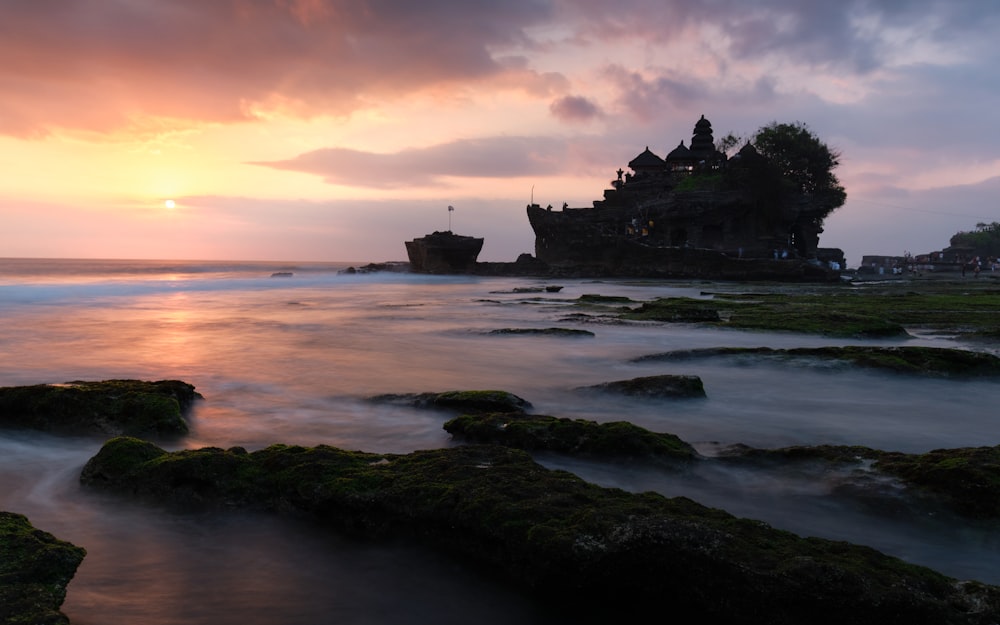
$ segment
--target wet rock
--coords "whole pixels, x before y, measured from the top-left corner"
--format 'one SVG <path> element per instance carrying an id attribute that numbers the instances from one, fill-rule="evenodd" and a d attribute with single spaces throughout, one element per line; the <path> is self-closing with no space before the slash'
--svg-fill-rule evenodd
<path id="1" fill-rule="evenodd" d="M 975 518 L 1000 519 L 1000 445 L 992 447 L 940 449 L 921 454 L 909 454 L 885 451 L 859 446 L 799 446 L 776 449 L 756 449 L 740 445 L 720 450 L 717 458 L 723 461 L 762 464 L 773 466 L 798 462 L 824 462 L 834 465 L 854 464 L 860 466 L 867 463 L 866 472 L 870 474 L 850 484 L 844 484 L 841 492 L 853 492 L 875 502 L 870 486 L 884 487 L 885 483 L 876 478 L 880 476 L 898 479 L 912 492 L 910 500 L 921 500 L 921 506 L 932 501 L 964 516 Z"/>
<path id="2" fill-rule="evenodd" d="M 608 382 L 579 388 L 578 390 L 609 392 L 635 397 L 656 398 L 697 398 L 706 396 L 702 381 L 698 376 L 678 375 L 658 375 L 642 377 L 626 380 Z"/>
<path id="3" fill-rule="evenodd" d="M 643 304 L 627 314 L 628 319 L 683 323 L 713 323 L 721 320 L 717 307 L 708 301 L 685 298 L 661 298 Z"/>
<path id="4" fill-rule="evenodd" d="M 59 611 L 66 595 L 67 586 L 75 574 L 86 553 L 84 549 L 57 539 L 50 534 L 33 527 L 28 519 L 22 515 L 9 512 L 0 512 L 0 622 L 11 625 L 61 625 L 69 623 L 68 618 Z"/>
<path id="5" fill-rule="evenodd" d="M 469 390 L 467 391 L 452 391 L 437 393 L 385 394 L 368 397 L 368 401 L 379 403 L 387 403 L 429 409 L 438 409 L 463 413 L 498 412 L 524 411 L 532 407 L 529 402 L 509 392 L 497 390 Z"/>
<path id="6" fill-rule="evenodd" d="M 874 465 L 877 470 L 898 477 L 907 483 L 945 498 L 958 513 L 977 518 L 1000 518 L 1000 445 L 992 447 L 942 449 L 934 450 L 924 454 L 883 453 Z"/>
<path id="7" fill-rule="evenodd" d="M 520 413 L 490 413 L 475 415 L 463 415 L 444 423 L 444 429 L 456 437 L 470 442 L 496 444 L 533 451 L 552 451 L 568 454 L 589 456 L 615 460 L 630 459 L 676 462 L 689 462 L 699 457 L 691 446 L 674 435 L 655 433 L 627 422 L 598 423 L 593 421 Z"/>
<path id="8" fill-rule="evenodd" d="M 150 382 L 135 380 L 109 380 L 98 382 L 76 381 L 63 384 L 48 384 L 0 388 L 0 426 L 27 428 L 65 434 L 88 435 L 174 436 L 187 434 L 188 427 L 185 416 L 195 400 L 201 398 L 192 385 L 174 380 Z"/>
<path id="9" fill-rule="evenodd" d="M 992 354 L 958 349 L 912 346 L 830 346 L 828 347 L 780 349 L 762 347 L 752 348 L 732 347 L 705 348 L 667 352 L 642 356 L 634 361 L 676 361 L 720 357 L 755 357 L 771 359 L 778 361 L 794 361 L 798 366 L 804 358 L 820 362 L 839 362 L 853 366 L 885 370 L 900 373 L 959 378 L 986 377 L 1000 377 L 1000 358 Z"/>
<path id="10" fill-rule="evenodd" d="M 546 470 L 522 451 L 494 446 L 471 445 L 399 455 L 350 452 L 323 446 L 311 448 L 279 445 L 245 454 L 214 448 L 169 453 L 138 439 L 119 438 L 109 441 L 85 467 L 80 478 L 86 484 L 161 501 L 197 500 L 213 504 L 246 504 L 310 515 L 331 528 L 366 537 L 412 538 L 436 546 L 511 581 L 566 613 L 623 622 L 662 612 L 667 605 L 671 614 L 697 614 L 700 621 L 733 624 L 987 624 L 1000 619 L 1000 588 L 958 581 L 861 546 L 813 538 L 806 539 L 681 498 L 668 499 L 654 493 L 635 494 L 589 484 L 567 472 Z"/>
<path id="11" fill-rule="evenodd" d="M 553 327 L 547 328 L 510 328 L 496 329 L 489 332 L 490 335 L 536 335 L 566 337 L 592 337 L 596 335 L 592 332 L 587 330 L 569 328 Z"/>

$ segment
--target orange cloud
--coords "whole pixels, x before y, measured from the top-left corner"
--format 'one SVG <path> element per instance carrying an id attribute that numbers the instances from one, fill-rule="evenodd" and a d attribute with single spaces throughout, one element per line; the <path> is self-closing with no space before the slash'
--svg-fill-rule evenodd
<path id="1" fill-rule="evenodd" d="M 505 3 L 403 2 L 358 3 L 345 0 L 143 0 L 115 4 L 100 0 L 5 2 L 0 28 L 0 90 L 6 95 L 0 105 L 0 133 L 26 137 L 41 135 L 57 127 L 103 131 L 119 128 L 142 116 L 225 122 L 253 119 L 254 111 L 281 103 L 300 115 L 348 113 L 361 105 L 362 99 L 395 98 L 417 90 L 465 81 L 501 77 L 512 70 L 493 58 L 492 48 L 513 45 L 522 38 L 521 29 L 546 15 L 533 0 L 515 0 Z"/>

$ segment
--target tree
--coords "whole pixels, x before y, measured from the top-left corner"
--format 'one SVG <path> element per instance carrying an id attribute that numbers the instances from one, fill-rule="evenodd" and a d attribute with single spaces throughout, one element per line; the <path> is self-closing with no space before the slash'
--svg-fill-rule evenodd
<path id="1" fill-rule="evenodd" d="M 737 150 L 748 141 L 744 136 L 738 135 L 731 131 L 721 138 L 715 141 L 716 149 L 724 154 L 728 157 L 732 156 L 731 152 L 735 152 Z"/>
<path id="2" fill-rule="evenodd" d="M 804 123 L 798 122 L 790 124 L 774 122 L 758 130 L 753 140 L 754 147 L 768 161 L 791 191 L 815 196 L 828 208 L 827 214 L 840 207 L 846 199 L 846 193 L 833 172 L 839 164 L 840 154 L 818 139 Z"/>
<path id="3" fill-rule="evenodd" d="M 994 222 L 988 224 L 980 222 L 976 224 L 975 230 L 958 232 L 950 238 L 950 244 L 952 248 L 960 248 L 967 256 L 988 256 L 993 257 L 1000 256 L 1000 223 Z"/>

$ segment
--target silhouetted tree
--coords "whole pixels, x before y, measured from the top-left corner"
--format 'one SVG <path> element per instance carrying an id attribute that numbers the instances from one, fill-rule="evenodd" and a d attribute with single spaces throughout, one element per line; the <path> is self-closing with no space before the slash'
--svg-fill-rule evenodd
<path id="1" fill-rule="evenodd" d="M 963 231 L 957 233 L 950 238 L 950 245 L 954 248 L 962 248 L 970 256 L 980 256 L 995 257 L 1000 256 L 1000 223 L 994 222 L 988 224 L 980 222 L 976 224 L 976 230 L 967 232 Z"/>
<path id="2" fill-rule="evenodd" d="M 764 157 L 791 191 L 816 196 L 821 203 L 829 207 L 827 214 L 840 207 L 846 199 L 846 193 L 833 171 L 839 164 L 840 154 L 818 139 L 803 122 L 790 123 L 772 123 L 757 130 L 752 143 L 760 155 Z"/>

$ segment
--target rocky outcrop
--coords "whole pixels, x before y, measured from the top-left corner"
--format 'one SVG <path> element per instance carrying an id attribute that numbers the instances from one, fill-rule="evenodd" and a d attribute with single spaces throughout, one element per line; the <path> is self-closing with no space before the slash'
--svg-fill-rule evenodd
<path id="1" fill-rule="evenodd" d="M 698 398 L 706 396 L 702 381 L 698 376 L 682 375 L 656 375 L 603 383 L 579 388 L 578 390 L 607 392 L 636 397 L 655 398 Z"/>
<path id="2" fill-rule="evenodd" d="M 736 445 L 720 450 L 715 460 L 723 462 L 787 467 L 797 463 L 825 463 L 830 466 L 855 467 L 855 473 L 843 481 L 840 490 L 870 497 L 869 486 L 876 483 L 872 477 L 894 478 L 915 498 L 934 497 L 936 506 L 946 508 L 966 517 L 985 519 L 1000 519 L 1000 446 L 967 448 L 939 449 L 920 454 L 911 454 L 879 450 L 861 446 L 798 446 L 774 449 L 760 449 Z"/>
<path id="3" fill-rule="evenodd" d="M 98 382 L 77 381 L 61 384 L 48 384 L 0 388 L 0 426 L 34 429 L 63 434 L 86 435 L 178 436 L 189 432 L 185 416 L 195 400 L 201 398 L 192 385 L 174 380 L 150 382 L 135 380 L 109 380 Z"/>
<path id="4" fill-rule="evenodd" d="M 587 330 L 557 327 L 549 327 L 547 328 L 502 328 L 489 331 L 488 334 L 505 336 L 514 335 L 531 335 L 542 336 L 571 337 L 575 338 L 582 337 L 595 337 L 594 333 Z"/>
<path id="5" fill-rule="evenodd" d="M 8 512 L 0 512 L 0 623 L 11 625 L 63 625 L 70 622 L 59 610 L 66 596 L 67 586 L 75 574 L 86 553 L 84 549 L 57 539 L 50 534 L 33 527 L 29 520 L 22 515 Z"/>
<path id="6" fill-rule="evenodd" d="M 493 390 L 468 390 L 464 391 L 449 391 L 437 393 L 384 394 L 368 397 L 368 401 L 379 403 L 389 403 L 427 409 L 435 409 L 453 412 L 467 412 L 471 413 L 524 411 L 531 407 L 531 403 L 507 391 Z"/>
<path id="7" fill-rule="evenodd" d="M 444 429 L 457 438 L 469 442 L 495 444 L 532 451 L 547 451 L 612 460 L 636 459 L 674 464 L 685 464 L 697 458 L 694 448 L 674 435 L 655 433 L 627 422 L 598 423 L 581 419 L 560 418 L 544 415 L 530 415 L 522 412 L 463 415 L 444 423 Z"/>
<path id="8" fill-rule="evenodd" d="M 546 470 L 521 451 L 494 446 L 466 446 L 400 455 L 351 452 L 323 446 L 311 448 L 277 445 L 250 454 L 240 448 L 188 450 L 170 453 L 138 439 L 118 438 L 107 442 L 81 473 L 84 484 L 159 501 L 252 506 L 309 514 L 333 529 L 370 537 L 408 537 L 432 544 L 510 580 L 564 612 L 624 622 L 669 610 L 671 614 L 698 615 L 698 621 L 734 624 L 976 624 L 995 623 L 1000 616 L 1000 589 L 975 583 L 962 583 L 924 568 L 910 565 L 868 548 L 813 538 L 806 539 L 679 498 L 670 499 L 651 493 L 634 494 L 589 484 L 567 472 Z"/>
<path id="9" fill-rule="evenodd" d="M 780 349 L 763 347 L 751 348 L 735 347 L 702 348 L 645 355 L 633 361 L 682 361 L 717 357 L 734 358 L 754 358 L 790 362 L 798 366 L 805 360 L 812 360 L 821 363 L 837 361 L 856 367 L 879 369 L 898 373 L 955 378 L 1000 377 L 1000 357 L 987 353 L 956 349 L 915 346 L 823 346 L 825 347 Z"/>
<path id="10" fill-rule="evenodd" d="M 450 230 L 442 232 L 437 231 L 431 234 L 405 242 L 411 271 L 421 273 L 447 274 L 466 273 L 474 266 L 485 239 L 453 234 Z"/>

